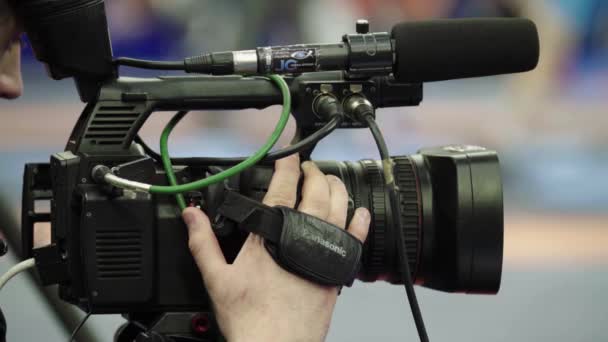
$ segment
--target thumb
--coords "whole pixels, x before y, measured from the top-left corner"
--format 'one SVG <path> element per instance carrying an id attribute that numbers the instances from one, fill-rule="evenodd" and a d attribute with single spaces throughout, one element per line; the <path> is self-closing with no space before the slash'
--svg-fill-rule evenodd
<path id="1" fill-rule="evenodd" d="M 227 266 L 226 261 L 210 223 L 208 217 L 199 209 L 190 207 L 185 209 L 182 214 L 183 219 L 188 228 L 189 238 L 189 248 L 194 258 L 196 263 L 202 274 L 206 283 L 213 282 L 214 274 L 218 274 L 222 267 Z"/>

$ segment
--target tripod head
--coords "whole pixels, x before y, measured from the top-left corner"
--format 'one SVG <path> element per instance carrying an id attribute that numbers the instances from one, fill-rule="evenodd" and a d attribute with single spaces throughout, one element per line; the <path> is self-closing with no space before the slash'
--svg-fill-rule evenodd
<path id="1" fill-rule="evenodd" d="M 129 321 L 121 326 L 117 331 L 114 337 L 114 342 L 213 342 L 218 340 L 220 333 L 218 328 L 213 319 L 211 309 L 207 312 L 195 312 L 165 313 L 150 315 L 125 315 Z"/>

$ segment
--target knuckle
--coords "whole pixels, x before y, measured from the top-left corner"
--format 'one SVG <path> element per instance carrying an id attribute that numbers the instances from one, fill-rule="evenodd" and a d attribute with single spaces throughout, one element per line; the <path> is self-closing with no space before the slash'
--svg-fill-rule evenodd
<path id="1" fill-rule="evenodd" d="M 320 192 L 318 191 L 324 192 L 328 192 L 329 190 L 329 184 L 325 178 L 324 176 L 310 175 L 309 176 L 305 178 L 304 185 L 303 184 L 304 188 L 303 190 L 307 190 L 313 192 Z"/>
<path id="2" fill-rule="evenodd" d="M 295 200 L 296 199 L 291 196 L 288 194 L 280 193 L 272 196 L 267 199 L 269 200 L 266 201 L 268 205 L 275 206 L 285 206 L 290 207 L 294 205 Z"/>
<path id="3" fill-rule="evenodd" d="M 211 223 L 208 216 L 201 211 L 199 210 L 200 214 L 201 212 L 200 219 L 194 224 L 199 224 L 197 225 L 202 226 L 198 228 L 209 227 L 210 227 Z"/>
<path id="4" fill-rule="evenodd" d="M 342 194 L 347 194 L 347 190 L 345 185 L 342 181 L 342 180 L 335 176 L 331 175 L 326 177 L 328 177 L 328 180 L 331 187 L 332 192 Z"/>
<path id="5" fill-rule="evenodd" d="M 330 223 L 340 228 L 340 229 L 344 229 L 345 228 L 345 224 L 346 218 L 341 215 L 337 216 L 333 215 L 329 215 L 331 216 L 326 220 Z"/>
<path id="6" fill-rule="evenodd" d="M 328 201 L 321 197 L 315 197 L 317 196 L 310 198 L 308 202 L 309 203 L 309 207 L 316 210 L 317 211 L 321 211 L 328 210 L 329 208 L 328 203 L 329 205 Z"/>
<path id="7" fill-rule="evenodd" d="M 316 216 L 321 219 L 325 219 L 329 213 L 329 206 L 327 202 L 318 197 L 314 197 L 306 200 L 303 204 L 301 211 L 305 212 L 314 216 Z"/>
<path id="8" fill-rule="evenodd" d="M 292 182 L 297 182 L 300 176 L 300 172 L 299 168 L 295 167 L 297 168 L 292 168 L 284 169 L 280 171 L 282 175 L 287 181 Z"/>
<path id="9" fill-rule="evenodd" d="M 336 186 L 343 185 L 345 185 L 344 184 L 340 178 L 334 175 L 330 174 L 325 176 L 327 177 L 327 178 L 330 183 L 336 185 Z"/>
<path id="10" fill-rule="evenodd" d="M 275 163 L 275 171 L 278 172 L 299 176 L 300 172 L 300 167 L 297 155 L 292 155 L 279 160 Z"/>
<path id="11" fill-rule="evenodd" d="M 196 256 L 200 254 L 201 250 L 201 245 L 200 240 L 195 237 L 197 236 L 191 236 L 188 241 L 188 246 L 190 251 L 192 255 L 196 258 Z"/>

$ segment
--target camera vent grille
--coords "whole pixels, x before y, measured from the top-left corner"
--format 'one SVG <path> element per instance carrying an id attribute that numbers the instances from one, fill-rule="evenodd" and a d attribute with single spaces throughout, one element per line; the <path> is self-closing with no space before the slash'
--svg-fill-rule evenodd
<path id="1" fill-rule="evenodd" d="M 123 143 L 130 129 L 138 118 L 140 113 L 135 106 L 100 106 L 86 132 L 85 139 L 91 139 L 95 144 L 104 145 L 119 145 Z"/>
<path id="2" fill-rule="evenodd" d="M 96 258 L 98 277 L 100 279 L 134 278 L 138 278 L 142 276 L 143 257 L 142 242 L 142 233 L 139 231 L 98 231 L 96 234 Z"/>

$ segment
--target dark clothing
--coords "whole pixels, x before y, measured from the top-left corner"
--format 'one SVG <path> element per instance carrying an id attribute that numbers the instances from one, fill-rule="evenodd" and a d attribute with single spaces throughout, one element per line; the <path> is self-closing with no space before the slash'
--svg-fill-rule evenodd
<path id="1" fill-rule="evenodd" d="M 0 342 L 6 342 L 6 334 L 7 328 L 5 319 L 1 309 L 0 310 Z"/>

